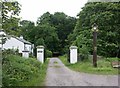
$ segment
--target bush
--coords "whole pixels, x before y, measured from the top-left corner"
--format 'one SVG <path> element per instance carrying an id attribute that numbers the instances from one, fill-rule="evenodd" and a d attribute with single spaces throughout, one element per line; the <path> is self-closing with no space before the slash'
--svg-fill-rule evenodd
<path id="1" fill-rule="evenodd" d="M 52 57 L 52 51 L 46 50 L 45 51 L 45 57 Z"/>
<path id="2" fill-rule="evenodd" d="M 79 56 L 81 60 L 81 61 L 89 59 L 88 58 L 89 54 L 88 47 L 86 46 L 82 46 L 84 47 L 79 48 Z"/>
<path id="3" fill-rule="evenodd" d="M 23 83 L 25 82 L 29 82 L 31 80 L 35 77 L 39 77 L 38 76 L 40 72 L 41 63 L 38 61 L 32 58 L 26 59 L 19 56 L 13 55 L 7 55 L 7 56 L 3 58 L 2 65 L 2 69 L 3 67 L 2 72 L 2 78 L 3 76 L 2 80 L 3 84 L 2 83 L 3 88 L 5 86 L 19 86 Z"/>
<path id="4" fill-rule="evenodd" d="M 2 53 L 3 57 L 7 56 L 9 54 L 15 55 L 19 55 L 18 49 L 6 49 L 2 51 Z"/>
<path id="5" fill-rule="evenodd" d="M 89 39 L 86 37 L 81 33 L 80 35 L 76 37 L 76 39 L 73 43 L 72 45 L 76 45 L 78 48 L 79 54 L 78 58 L 79 57 L 78 61 L 80 61 L 81 59 L 81 61 L 89 59 L 88 58 L 89 53 L 91 50 L 91 39 Z M 86 33 L 86 31 L 83 32 Z"/>

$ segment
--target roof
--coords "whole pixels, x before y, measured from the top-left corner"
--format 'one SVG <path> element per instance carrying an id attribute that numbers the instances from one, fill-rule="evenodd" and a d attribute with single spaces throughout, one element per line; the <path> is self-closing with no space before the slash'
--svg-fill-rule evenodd
<path id="1" fill-rule="evenodd" d="M 33 44 L 29 42 L 24 39 L 17 37 L 13 37 L 20 41 L 26 44 L 31 44 L 29 45 Z"/>
<path id="2" fill-rule="evenodd" d="M 1 33 L 4 34 L 8 37 L 13 37 L 22 42 L 25 44 L 27 44 L 31 45 L 33 44 L 24 39 L 19 37 L 17 37 L 13 35 L 8 35 L 2 30 L 0 30 Z"/>
<path id="3" fill-rule="evenodd" d="M 18 40 L 24 43 L 24 44 L 28 44 L 31 45 L 33 44 L 28 41 L 22 38 L 14 36 L 15 35 L 7 35 L 10 37 L 16 38 Z"/>

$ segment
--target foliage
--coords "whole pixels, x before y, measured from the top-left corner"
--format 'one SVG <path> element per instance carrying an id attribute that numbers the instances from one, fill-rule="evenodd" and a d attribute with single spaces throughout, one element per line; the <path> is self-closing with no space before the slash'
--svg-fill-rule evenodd
<path id="1" fill-rule="evenodd" d="M 45 13 L 37 19 L 37 25 L 39 25 L 50 24 L 51 20 L 52 14 L 51 14 L 48 12 Z"/>
<path id="2" fill-rule="evenodd" d="M 2 2 L 2 16 L 3 22 L 11 16 L 18 15 L 19 15 L 20 11 L 20 5 L 17 1 L 13 2 L 9 2 L 6 1 Z M 8 13 L 11 13 L 9 16 Z"/>
<path id="3" fill-rule="evenodd" d="M 73 43 L 74 46 L 75 44 L 78 48 L 79 53 L 81 60 L 88 59 L 88 57 L 90 50 L 91 46 L 90 48 L 91 40 L 92 39 L 87 39 L 86 37 L 81 34 L 79 36 L 78 35 L 76 39 Z"/>
<path id="4" fill-rule="evenodd" d="M 110 62 L 115 61 L 120 61 L 120 58 L 116 58 L 112 57 L 114 58 L 105 58 L 105 60 Z"/>
<path id="5" fill-rule="evenodd" d="M 54 51 L 58 48 L 56 47 L 57 45 L 59 40 L 57 35 L 55 31 L 55 28 L 50 26 L 49 24 L 43 24 L 45 25 L 41 25 L 37 26 L 35 30 L 36 30 L 35 42 L 36 41 L 37 41 L 42 38 L 42 40 L 44 43 L 42 44 L 45 44 L 46 49 L 51 50 L 49 51 Z M 38 42 L 34 43 L 38 46 L 36 43 Z"/>
<path id="6" fill-rule="evenodd" d="M 48 12 L 44 13 L 43 15 L 39 17 L 37 21 L 37 25 L 35 26 L 33 22 L 26 20 L 22 20 L 20 23 L 20 32 L 19 30 L 20 34 L 18 35 L 23 35 L 25 39 L 31 42 L 32 43 L 34 43 L 35 47 L 39 45 L 41 45 L 45 46 L 46 49 L 52 51 L 52 52 L 56 52 L 65 53 L 66 51 L 66 46 L 70 43 L 67 41 L 67 37 L 73 30 L 76 22 L 76 18 L 68 16 L 61 12 L 56 12 L 53 14 L 51 14 Z"/>
<path id="7" fill-rule="evenodd" d="M 5 35 L 0 35 L 0 44 L 2 45 L 6 42 L 7 38 Z"/>
<path id="8" fill-rule="evenodd" d="M 44 64 L 41 65 L 41 67 L 39 67 L 40 71 L 39 69 L 40 73 L 39 71 L 38 76 L 34 76 L 33 74 L 34 78 L 32 80 L 24 82 L 21 83 L 22 86 L 45 86 L 45 82 L 47 69 L 49 60 L 47 59 Z"/>
<path id="9" fill-rule="evenodd" d="M 79 18 L 78 17 L 77 23 L 73 32 L 73 33 L 68 36 L 68 40 L 71 41 L 71 44 L 78 39 L 75 38 L 80 35 L 80 34 L 87 38 L 88 39 L 92 39 L 91 30 L 92 29 L 91 26 L 93 23 L 97 23 L 99 31 L 98 30 L 97 44 L 98 48 L 97 52 L 98 50 L 98 55 L 108 56 L 111 57 L 111 56 L 114 57 L 120 57 L 120 30 L 119 30 L 120 19 L 117 18 L 120 18 L 120 10 L 119 12 L 120 5 L 119 3 L 109 2 L 105 3 L 99 2 L 90 3 L 90 2 L 86 4 L 85 7 L 83 7 L 82 11 L 78 14 Z M 91 53 L 92 49 L 92 47 L 91 47 L 89 52 Z M 90 46 L 91 46 L 91 44 L 87 44 Z"/>
<path id="10" fill-rule="evenodd" d="M 98 62 L 98 67 L 96 68 L 94 68 L 90 60 L 82 61 L 84 62 L 79 62 L 75 64 L 72 64 L 68 63 L 66 59 L 67 59 L 66 56 L 61 56 L 59 57 L 66 66 L 75 71 L 87 73 L 97 74 L 108 75 L 113 75 L 118 74 L 118 69 L 116 69 L 111 66 L 111 62 L 107 61 L 104 59 L 98 61 L 97 64 Z"/>
<path id="11" fill-rule="evenodd" d="M 52 57 L 52 52 L 48 50 L 45 50 L 45 57 Z"/>
<path id="12" fill-rule="evenodd" d="M 45 48 L 51 50 L 49 51 L 53 51 L 57 50 L 58 41 L 59 41 L 58 37 L 55 31 L 55 27 L 50 26 L 52 25 L 47 24 L 43 24 L 36 26 L 35 26 L 33 22 L 25 20 L 24 20 L 20 22 L 21 26 L 20 29 L 21 27 L 21 35 L 23 35 L 25 39 L 29 40 L 31 43 L 34 43 L 35 47 L 41 45 L 45 46 Z"/>
<path id="13" fill-rule="evenodd" d="M 11 17 L 11 18 L 5 20 L 5 22 L 3 22 L 2 27 L 4 29 L 6 33 L 14 35 L 19 35 L 19 29 L 18 24 L 20 19 L 15 17 Z"/>
<path id="14" fill-rule="evenodd" d="M 52 50 L 50 49 L 52 52 L 58 52 L 59 51 L 61 53 L 65 53 L 65 51 L 66 53 L 65 48 L 69 43 L 67 40 L 67 36 L 72 32 L 76 23 L 76 18 L 68 16 L 62 12 L 56 12 L 53 14 L 49 14 L 51 13 L 47 12 L 45 13 L 40 17 L 38 18 L 37 23 L 38 26 L 44 25 L 48 25 L 55 28 L 53 29 L 56 31 L 54 31 L 57 35 L 59 40 L 57 44 L 51 46 L 54 46 L 53 49 L 54 47 L 57 48 Z"/>
<path id="15" fill-rule="evenodd" d="M 21 35 L 26 39 L 32 43 L 34 43 L 35 33 L 35 31 L 34 28 L 35 30 L 35 26 L 34 22 L 33 22 L 26 20 L 22 20 L 21 22 L 20 20 L 20 24 L 19 29 L 20 29 L 19 36 Z"/>
<path id="16" fill-rule="evenodd" d="M 2 77 L 3 87 L 6 86 L 21 86 L 22 83 L 31 81 L 31 79 L 32 81 L 34 77 L 35 78 L 39 77 L 39 73 L 41 73 L 41 72 L 40 70 L 42 65 L 41 64 L 41 63 L 36 60 L 31 58 L 27 59 L 14 55 L 7 55 L 7 56 L 3 58 L 2 63 L 2 67 L 3 69 L 2 74 L 3 72 Z"/>
<path id="17" fill-rule="evenodd" d="M 20 10 L 20 5 L 17 1 L 11 2 L 4 1 L 3 3 L 2 1 L 2 28 L 8 33 L 17 35 L 18 29 L 18 23 L 20 19 L 16 17 L 19 15 L 21 8 Z"/>
<path id="18" fill-rule="evenodd" d="M 4 49 L 2 52 L 3 58 L 4 58 L 9 54 L 15 55 L 19 55 L 18 49 L 14 50 L 16 49 Z"/>
<path id="19" fill-rule="evenodd" d="M 43 38 L 39 38 L 36 42 L 36 45 L 41 45 L 45 46 L 44 39 Z"/>

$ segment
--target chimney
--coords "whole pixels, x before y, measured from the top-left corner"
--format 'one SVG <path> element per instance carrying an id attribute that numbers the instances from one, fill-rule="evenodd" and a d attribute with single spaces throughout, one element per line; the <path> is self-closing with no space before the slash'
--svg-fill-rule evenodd
<path id="1" fill-rule="evenodd" d="M 23 36 L 21 34 L 20 39 L 23 39 Z"/>

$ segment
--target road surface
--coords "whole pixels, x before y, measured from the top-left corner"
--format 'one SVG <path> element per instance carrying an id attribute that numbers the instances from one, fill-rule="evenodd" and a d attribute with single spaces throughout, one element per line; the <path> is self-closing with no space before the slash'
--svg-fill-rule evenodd
<path id="1" fill-rule="evenodd" d="M 118 76 L 116 75 L 100 75 L 90 74 L 77 72 L 73 71 L 68 68 L 57 58 L 51 58 L 49 62 L 48 69 L 47 69 L 46 84 L 45 82 L 46 86 L 118 86 Z"/>

